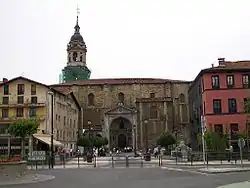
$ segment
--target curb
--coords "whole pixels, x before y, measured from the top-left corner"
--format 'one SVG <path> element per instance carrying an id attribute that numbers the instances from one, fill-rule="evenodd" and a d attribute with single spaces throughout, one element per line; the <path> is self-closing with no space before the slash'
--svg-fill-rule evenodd
<path id="1" fill-rule="evenodd" d="M 219 171 L 213 171 L 199 170 L 195 170 L 198 172 L 210 174 L 219 174 L 228 173 L 243 172 L 249 172 L 250 170 L 250 169 L 231 169 L 233 170 Z"/>

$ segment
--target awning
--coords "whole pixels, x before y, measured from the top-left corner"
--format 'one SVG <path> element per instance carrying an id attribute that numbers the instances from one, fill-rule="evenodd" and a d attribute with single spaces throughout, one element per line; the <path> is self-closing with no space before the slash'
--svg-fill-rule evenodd
<path id="1" fill-rule="evenodd" d="M 37 139 L 46 144 L 51 145 L 51 136 L 49 135 L 38 135 L 34 134 L 33 136 Z M 53 145 L 56 146 L 61 146 L 64 145 L 60 142 L 54 139 L 53 140 Z"/>

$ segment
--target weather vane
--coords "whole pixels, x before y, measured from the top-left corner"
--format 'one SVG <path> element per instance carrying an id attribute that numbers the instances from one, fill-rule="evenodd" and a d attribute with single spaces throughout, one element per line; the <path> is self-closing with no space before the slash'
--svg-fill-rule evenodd
<path id="1" fill-rule="evenodd" d="M 77 6 L 77 10 L 76 8 L 77 12 L 77 17 L 78 17 L 80 13 L 80 9 L 78 5 Z"/>

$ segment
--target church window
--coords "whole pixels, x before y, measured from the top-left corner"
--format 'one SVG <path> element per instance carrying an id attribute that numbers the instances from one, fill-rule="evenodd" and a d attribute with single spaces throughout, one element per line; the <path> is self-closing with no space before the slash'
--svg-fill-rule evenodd
<path id="1" fill-rule="evenodd" d="M 118 99 L 120 103 L 124 103 L 124 93 L 119 93 L 118 95 Z"/>
<path id="2" fill-rule="evenodd" d="M 155 93 L 150 93 L 150 98 L 155 98 Z"/>
<path id="3" fill-rule="evenodd" d="M 88 96 L 88 106 L 93 106 L 94 104 L 94 94 L 92 93 L 91 92 Z"/>
<path id="4" fill-rule="evenodd" d="M 68 57 L 68 62 L 71 62 L 71 57 Z"/>
<path id="5" fill-rule="evenodd" d="M 185 103 L 185 95 L 184 94 L 180 94 L 179 97 L 180 103 Z"/>
<path id="6" fill-rule="evenodd" d="M 156 105 L 152 105 L 150 108 L 150 119 L 157 119 L 158 117 L 158 110 Z"/>
<path id="7" fill-rule="evenodd" d="M 83 59 L 81 55 L 80 60 L 80 62 L 82 62 L 82 58 Z"/>
<path id="8" fill-rule="evenodd" d="M 76 61 L 77 61 L 77 53 L 75 51 L 73 54 L 73 60 Z"/>

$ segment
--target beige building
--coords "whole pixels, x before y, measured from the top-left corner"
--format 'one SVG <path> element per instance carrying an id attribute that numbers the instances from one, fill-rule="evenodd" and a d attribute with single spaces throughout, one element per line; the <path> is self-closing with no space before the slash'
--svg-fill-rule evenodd
<path id="1" fill-rule="evenodd" d="M 0 150 L 5 153 L 13 152 L 20 149 L 20 140 L 17 138 L 13 138 L 7 133 L 7 129 L 10 123 L 18 119 L 27 118 L 37 118 L 40 122 L 38 131 L 34 136 L 35 139 L 30 139 L 26 147 L 33 145 L 35 149 L 47 149 L 50 144 L 50 140 L 52 120 L 52 115 L 51 111 L 52 107 L 52 98 L 51 94 L 53 94 L 54 106 L 53 104 L 54 116 L 54 146 L 71 147 L 75 147 L 76 143 L 78 127 L 78 117 L 80 109 L 79 105 L 73 93 L 69 91 L 61 90 L 60 91 L 53 89 L 46 85 L 23 77 L 18 77 L 10 80 L 4 79 L 0 86 L 1 101 L 0 106 L 1 113 L 0 114 Z"/>

